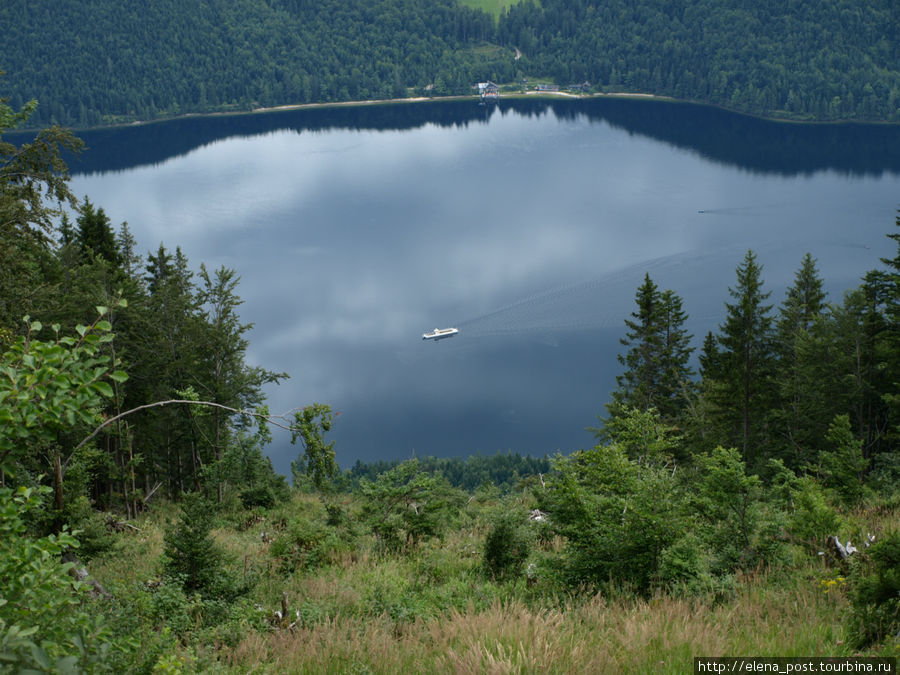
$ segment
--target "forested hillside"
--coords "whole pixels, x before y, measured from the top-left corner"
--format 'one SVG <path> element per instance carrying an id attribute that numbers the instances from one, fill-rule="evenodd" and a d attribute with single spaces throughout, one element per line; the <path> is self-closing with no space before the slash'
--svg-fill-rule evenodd
<path id="1" fill-rule="evenodd" d="M 900 120 L 900 11 L 892 0 L 739 3 L 732 0 L 617 1 L 551 0 L 513 4 L 499 19 L 451 0 L 271 0 L 226 2 L 207 0 L 186 5 L 168 0 L 136 1 L 10 0 L 0 5 L 0 23 L 4 28 L 4 44 L 0 49 L 0 68 L 7 71 L 11 100 L 16 108 L 33 96 L 42 103 L 31 119 L 33 126 L 52 122 L 81 127 L 184 113 L 314 102 L 471 93 L 474 82 L 488 79 L 517 86 L 538 79 L 563 84 L 588 82 L 592 91 L 647 92 L 712 103 L 745 112 L 805 119 Z"/>

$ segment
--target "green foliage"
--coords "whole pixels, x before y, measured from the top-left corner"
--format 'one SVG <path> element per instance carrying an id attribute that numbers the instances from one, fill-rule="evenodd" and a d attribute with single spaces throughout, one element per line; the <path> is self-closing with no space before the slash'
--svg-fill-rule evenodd
<path id="1" fill-rule="evenodd" d="M 290 490 L 284 477 L 275 473 L 270 459 L 263 454 L 263 445 L 268 439 L 268 429 L 265 421 L 260 419 L 260 429 L 264 431 L 250 436 L 245 429 L 237 429 L 231 436 L 220 460 L 215 462 L 204 470 L 204 478 L 208 479 L 212 487 L 221 486 L 225 488 L 237 490 L 239 498 L 245 509 L 262 508 L 268 509 L 289 499 Z M 257 410 L 262 414 L 267 414 L 267 410 L 264 406 Z"/>
<path id="2" fill-rule="evenodd" d="M 629 332 L 619 341 L 629 349 L 625 356 L 619 355 L 618 360 L 627 370 L 616 377 L 617 389 L 611 393 L 611 401 L 607 406 L 610 416 L 607 427 L 619 416 L 628 416 L 630 409 L 646 410 L 655 407 L 666 422 L 672 423 L 678 420 L 688 402 L 692 387 L 693 371 L 688 364 L 693 350 L 689 345 L 692 336 L 682 328 L 688 316 L 682 309 L 682 299 L 669 289 L 661 292 L 647 273 L 643 284 L 638 288 L 635 299 L 638 309 L 625 322 Z M 599 434 L 604 438 L 605 429 Z"/>
<path id="3" fill-rule="evenodd" d="M 305 472 L 310 478 L 316 488 L 322 489 L 327 481 L 337 476 L 338 466 L 335 460 L 334 441 L 325 444 L 324 434 L 330 430 L 333 422 L 334 416 L 329 406 L 317 403 L 296 412 L 292 433 L 292 444 L 300 438 L 303 448 L 303 455 L 291 464 L 295 485 L 299 484 L 299 476 Z"/>
<path id="4" fill-rule="evenodd" d="M 100 346 L 113 340 L 110 323 L 101 318 L 107 308 L 102 308 L 101 316 L 90 326 L 79 325 L 76 329 L 79 337 L 60 337 L 58 325 L 53 327 L 55 338 L 51 341 L 41 341 L 32 336 L 42 330 L 42 323 L 26 319 L 27 333 L 13 342 L 0 360 L 0 467 L 9 472 L 15 471 L 12 462 L 31 445 L 52 443 L 60 431 L 66 430 L 78 423 L 96 424 L 98 417 L 97 410 L 104 398 L 113 397 L 113 390 L 108 381 L 124 381 L 128 377 L 123 371 L 112 370 L 109 357 L 100 354 Z"/>
<path id="5" fill-rule="evenodd" d="M 454 489 L 439 475 L 431 475 L 422 471 L 417 459 L 404 462 L 382 474 L 373 482 L 363 479 L 360 483 L 360 491 L 365 500 L 362 516 L 364 521 L 375 535 L 382 547 L 391 550 L 399 550 L 405 546 L 413 547 L 422 540 L 441 535 L 449 520 L 457 514 L 463 500 L 461 493 Z"/>
<path id="6" fill-rule="evenodd" d="M 827 537 L 839 531 L 843 523 L 835 510 L 827 501 L 821 485 L 811 477 L 804 477 L 799 480 L 798 485 L 792 496 L 793 507 L 788 514 L 788 528 L 793 538 L 804 545 L 807 551 L 813 555 L 822 550 Z"/>
<path id="7" fill-rule="evenodd" d="M 113 652 L 122 651 L 126 645 L 114 642 L 110 628 L 91 606 L 86 586 L 70 577 L 68 573 L 74 563 L 60 563 L 60 556 L 66 549 L 78 547 L 78 542 L 67 530 L 38 539 L 28 536 L 23 518 L 30 511 L 39 507 L 41 495 L 50 491 L 21 488 L 15 491 L 0 487 L 0 586 L 3 590 L 0 599 L 0 669 L 11 669 L 16 672 L 114 672 L 108 663 Z"/>
<path id="8" fill-rule="evenodd" d="M 212 523 L 212 511 L 211 506 L 200 493 L 184 494 L 179 520 L 166 531 L 164 538 L 165 543 L 163 564 L 166 574 L 180 584 L 186 592 L 198 591 L 207 594 L 220 587 L 225 576 L 223 554 L 214 541 L 211 535 Z"/>
<path id="9" fill-rule="evenodd" d="M 660 573 L 665 551 L 677 543 L 691 525 L 685 498 L 671 467 L 659 464 L 639 463 L 629 459 L 624 448 L 616 443 L 558 459 L 547 490 L 537 493 L 541 508 L 549 513 L 550 527 L 566 540 L 566 551 L 561 561 L 564 575 L 571 585 L 609 583 L 630 587 L 644 594 L 661 581 Z M 674 574 L 664 580 L 673 581 Z"/>
<path id="10" fill-rule="evenodd" d="M 65 11 L 55 5 L 0 7 L 0 22 L 6 29 L 10 43 L 22 44 L 27 55 L 4 53 L 4 64 L 15 76 L 13 97 L 26 90 L 43 102 L 32 119 L 37 125 L 54 122 L 83 127 L 110 121 L 226 109 L 231 110 L 294 103 L 407 97 L 409 87 L 423 87 L 440 79 L 447 94 L 470 94 L 472 84 L 495 72 L 513 80 L 515 73 L 512 51 L 475 52 L 475 47 L 494 36 L 494 17 L 448 0 L 328 0 L 312 3 L 293 0 L 238 1 L 221 5 L 206 0 L 187 9 L 169 0 L 157 0 L 140 8 L 103 2 Z M 38 47 L 23 46 L 38 39 L 55 44 L 57 57 Z M 50 73 L 69 72 L 69 77 L 31 77 L 35 67 Z M 82 49 L 81 42 L 106 45 L 104 51 Z M 79 32 L 78 41 L 61 28 L 65 23 Z M 47 9 L 60 12 L 53 21 L 45 21 Z M 107 57 L 122 65 L 109 71 Z M 32 18 L 22 22 L 22 10 Z"/>
<path id="11" fill-rule="evenodd" d="M 697 475 L 690 501 L 704 525 L 703 537 L 715 552 L 714 571 L 730 571 L 737 568 L 750 568 L 761 562 L 770 562 L 761 559 L 761 534 L 765 525 L 762 500 L 763 486 L 758 476 L 747 474 L 740 453 L 735 449 L 718 447 L 710 453 L 696 457 Z"/>
<path id="12" fill-rule="evenodd" d="M 818 376 L 815 349 L 816 332 L 822 322 L 826 308 L 823 282 L 816 268 L 815 261 L 807 252 L 795 277 L 795 284 L 788 290 L 780 311 L 775 333 L 775 345 L 777 368 L 773 378 L 780 400 L 770 411 L 771 424 L 776 428 L 774 442 L 781 446 L 779 453 L 792 468 L 800 468 L 810 460 L 824 432 L 822 425 L 822 412 L 826 409 L 817 380 Z"/>
<path id="13" fill-rule="evenodd" d="M 270 548 L 270 554 L 279 561 L 279 568 L 282 574 L 292 574 L 299 571 L 309 572 L 334 561 L 339 554 L 348 550 L 353 538 L 352 533 L 346 522 L 334 526 L 317 518 L 299 518 L 291 521 L 286 529 L 277 536 Z"/>
<path id="14" fill-rule="evenodd" d="M 61 8 L 49 0 L 11 0 L 0 6 L 0 20 L 14 49 L 4 55 L 5 66 L 13 75 L 13 101 L 22 107 L 31 95 L 43 102 L 32 114 L 33 123 L 90 126 L 110 121 L 281 104 L 397 97 L 433 84 L 432 94 L 467 94 L 476 81 L 518 82 L 522 77 L 551 79 L 562 85 L 586 82 L 603 91 L 637 91 L 707 102 L 745 112 L 803 119 L 899 119 L 900 77 L 896 63 L 896 9 L 888 3 L 865 0 L 851 9 L 837 0 L 812 6 L 759 3 L 738 7 L 722 0 L 690 0 L 671 7 L 644 0 L 626 6 L 596 0 L 524 2 L 426 0 L 324 0 L 314 3 L 292 0 L 238 1 L 221 6 L 206 0 L 184 9 L 167 0 L 157 0 L 139 8 L 108 2 Z"/>
<path id="15" fill-rule="evenodd" d="M 516 579 L 521 576 L 533 545 L 534 533 L 529 529 L 527 516 L 522 509 L 504 509 L 495 514 L 490 523 L 490 528 L 485 538 L 483 549 L 483 569 L 488 576 L 497 580 Z"/>
<path id="16" fill-rule="evenodd" d="M 893 637 L 895 640 L 900 628 L 900 533 L 892 532 L 887 534 L 870 548 L 865 556 L 865 561 L 854 571 L 852 600 L 853 614 L 850 623 L 851 634 L 857 646 L 865 646 Z"/>
<path id="17" fill-rule="evenodd" d="M 85 199 L 79 210 L 79 214 L 76 221 L 78 226 L 77 239 L 83 258 L 88 259 L 98 256 L 115 266 L 120 262 L 118 248 L 110 221 L 102 208 L 95 209 L 88 199 Z"/>
<path id="18" fill-rule="evenodd" d="M 722 427 L 723 442 L 740 449 L 744 460 L 755 469 L 764 464 L 767 438 L 766 418 L 772 401 L 769 380 L 774 368 L 773 333 L 773 320 L 770 314 L 771 305 L 765 304 L 771 292 L 763 292 L 762 268 L 753 252 L 749 250 L 736 271 L 737 285 L 728 292 L 735 302 L 726 304 L 727 315 L 716 341 L 718 349 L 715 358 L 708 360 L 702 375 L 713 382 L 712 398 L 717 410 L 716 415 Z"/>
<path id="19" fill-rule="evenodd" d="M 654 407 L 643 410 L 636 408 L 621 411 L 619 415 L 609 420 L 604 431 L 611 441 L 625 450 L 630 459 L 640 464 L 660 466 L 670 462 L 677 447 L 677 440 L 673 438 L 674 428 L 666 425 L 661 418 L 660 414 Z"/>
<path id="20" fill-rule="evenodd" d="M 534 481 L 539 475 L 550 471 L 550 460 L 546 457 L 537 458 L 510 452 L 501 452 L 491 455 L 473 455 L 466 458 L 454 457 L 441 458 L 428 456 L 419 458 L 419 465 L 422 470 L 433 474 L 439 473 L 453 486 L 468 492 L 473 492 L 490 485 L 498 494 L 505 493 L 518 489 L 522 481 Z M 402 462 L 398 460 L 388 461 L 383 460 L 367 463 L 358 460 L 345 474 L 351 485 L 358 485 L 362 477 L 372 481 L 380 474 L 394 468 Z"/>
<path id="21" fill-rule="evenodd" d="M 0 348 L 6 341 L 12 331 L 17 329 L 22 316 L 36 310 L 38 290 L 45 281 L 43 277 L 50 258 L 50 243 L 53 221 L 60 213 L 64 203 L 74 205 L 76 201 L 68 186 L 68 171 L 62 156 L 64 151 L 77 153 L 82 144 L 70 133 L 57 128 L 42 130 L 31 142 L 15 145 L 3 140 L 3 134 L 26 122 L 38 104 L 33 100 L 23 103 L 18 111 L 10 107 L 6 98 L 0 98 L 0 290 Z"/>
<path id="22" fill-rule="evenodd" d="M 833 421 L 829 428 L 826 440 L 833 450 L 820 453 L 820 463 L 825 485 L 834 490 L 845 504 L 854 505 L 859 503 L 863 494 L 863 474 L 869 464 L 862 454 L 862 442 L 854 439 L 848 415 L 838 415 Z"/>

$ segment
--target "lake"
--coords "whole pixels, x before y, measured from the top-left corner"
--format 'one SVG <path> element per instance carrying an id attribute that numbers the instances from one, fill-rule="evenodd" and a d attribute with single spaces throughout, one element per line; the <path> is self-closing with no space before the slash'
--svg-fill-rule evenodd
<path id="1" fill-rule="evenodd" d="M 273 413 L 322 401 L 340 413 L 332 433 L 339 463 L 429 455 L 460 456 L 508 451 L 538 455 L 593 446 L 592 432 L 620 370 L 616 358 L 634 294 L 645 273 L 683 297 L 695 346 L 722 321 L 734 272 L 749 247 L 757 252 L 772 303 L 779 305 L 805 252 L 813 253 L 834 302 L 895 247 L 889 239 L 900 200 L 900 128 L 884 126 L 778 124 L 697 106 L 653 101 L 597 99 L 588 101 L 503 101 L 493 108 L 466 101 L 300 110 L 250 115 L 197 118 L 82 133 L 90 149 L 72 164 L 74 192 L 103 207 L 115 225 L 127 220 L 143 252 L 180 245 L 195 267 L 228 265 L 241 276 L 242 319 L 253 324 L 249 362 L 291 374 L 291 379 L 267 391 Z M 286 473 L 297 451 L 281 433 L 269 449 L 277 470 Z M 458 326 L 459 335 L 436 343 L 422 341 L 423 331 Z"/>

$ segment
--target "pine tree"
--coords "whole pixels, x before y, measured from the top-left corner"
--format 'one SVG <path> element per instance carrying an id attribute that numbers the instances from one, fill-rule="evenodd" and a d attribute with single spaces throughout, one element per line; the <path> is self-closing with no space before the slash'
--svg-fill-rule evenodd
<path id="1" fill-rule="evenodd" d="M 782 448 L 780 453 L 790 467 L 800 468 L 820 441 L 828 418 L 819 415 L 822 408 L 821 391 L 814 373 L 814 364 L 809 362 L 814 353 L 810 346 L 817 322 L 821 321 L 825 309 L 823 283 L 816 268 L 815 261 L 808 252 L 795 276 L 795 284 L 787 291 L 776 327 L 776 350 L 777 366 L 775 384 L 779 398 L 771 417 L 777 444 Z"/>
<path id="2" fill-rule="evenodd" d="M 89 259 L 96 255 L 117 266 L 119 262 L 119 252 L 109 218 L 101 207 L 96 209 L 86 197 L 79 209 L 79 215 L 76 221 L 78 227 L 76 235 L 84 258 Z"/>
<path id="3" fill-rule="evenodd" d="M 745 460 L 751 467 L 761 463 L 767 435 L 766 416 L 773 398 L 771 379 L 774 366 L 773 321 L 769 313 L 772 306 L 765 303 L 771 293 L 763 291 L 762 270 L 753 251 L 748 251 L 737 270 L 737 286 L 728 290 L 735 303 L 726 303 L 727 315 L 718 337 L 718 362 L 714 376 L 718 387 L 713 390 L 714 402 L 729 434 L 728 443 L 740 449 Z"/>
<path id="4" fill-rule="evenodd" d="M 619 343 L 630 348 L 626 354 L 617 357 L 626 370 L 616 378 L 618 387 L 612 394 L 612 402 L 606 406 L 611 419 L 622 415 L 633 409 L 644 411 L 656 407 L 665 423 L 676 423 L 685 407 L 692 384 L 693 372 L 688 363 L 693 350 L 689 345 L 692 336 L 682 328 L 687 317 L 682 308 L 682 299 L 671 290 L 661 292 L 648 274 L 634 296 L 638 308 L 625 323 L 629 330 Z"/>
<path id="5" fill-rule="evenodd" d="M 177 579 L 186 591 L 206 591 L 212 588 L 222 573 L 223 557 L 211 536 L 212 522 L 210 506 L 198 492 L 184 495 L 179 521 L 164 534 L 164 568 L 168 574 Z"/>
<path id="6" fill-rule="evenodd" d="M 193 369 L 193 380 L 203 391 L 206 400 L 240 409 L 254 408 L 263 402 L 262 385 L 286 378 L 287 374 L 270 372 L 258 367 L 248 367 L 244 361 L 249 342 L 245 335 L 254 325 L 241 323 L 237 308 L 244 302 L 235 292 L 240 279 L 233 270 L 221 266 L 211 277 L 205 266 L 201 264 L 198 298 L 201 307 L 202 331 L 201 341 L 206 345 Z M 212 447 L 211 456 L 220 463 L 231 436 L 233 416 L 216 407 L 210 415 L 212 429 L 207 438 Z M 220 482 L 217 486 L 218 497 L 221 502 L 224 485 Z"/>

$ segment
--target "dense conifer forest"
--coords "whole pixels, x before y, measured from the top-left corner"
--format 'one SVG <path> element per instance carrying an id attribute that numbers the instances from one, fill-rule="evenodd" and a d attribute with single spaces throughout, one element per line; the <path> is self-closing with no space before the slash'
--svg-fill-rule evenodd
<path id="1" fill-rule="evenodd" d="M 703 337 L 697 354 L 682 297 L 644 277 L 624 326 L 617 387 L 605 408 L 600 400 L 596 447 L 539 460 L 514 454 L 458 459 L 426 458 L 339 469 L 340 448 L 328 437 L 336 417 L 326 402 L 302 401 L 287 415 L 268 411 L 261 388 L 290 375 L 246 362 L 249 325 L 240 320 L 240 278 L 228 267 L 193 266 L 173 241 L 142 257 L 126 223 L 113 224 L 100 205 L 72 195 L 62 152 L 77 152 L 81 142 L 65 129 L 50 126 L 19 147 L 3 140 L 3 134 L 26 123 L 35 106 L 0 99 L 0 666 L 15 672 L 689 672 L 698 655 L 812 655 L 890 657 L 900 652 L 900 456 L 900 218 L 884 227 L 898 250 L 841 297 L 826 297 L 815 259 L 806 255 L 783 299 L 765 290 L 764 265 L 751 250 L 736 262 L 734 283 L 721 291 L 727 318 Z M 289 434 L 298 449 L 290 482 L 274 472 L 264 449 L 274 433 Z"/>
<path id="2" fill-rule="evenodd" d="M 224 2 L 208 0 L 187 5 L 167 0 L 145 2 L 8 0 L 0 5 L 0 24 L 5 28 L 0 67 L 7 71 L 12 105 L 17 108 L 33 97 L 43 103 L 29 121 L 34 127 L 55 123 L 80 127 L 217 110 L 247 110 L 262 106 L 430 95 L 471 94 L 474 83 L 490 79 L 517 91 L 539 81 L 566 85 L 587 83 L 591 92 L 643 92 L 705 102 L 752 114 L 811 120 L 900 120 L 900 11 L 893 0 L 740 3 L 729 0 L 618 1 L 576 0 L 520 1 L 493 15 L 454 0 L 276 0 Z"/>

